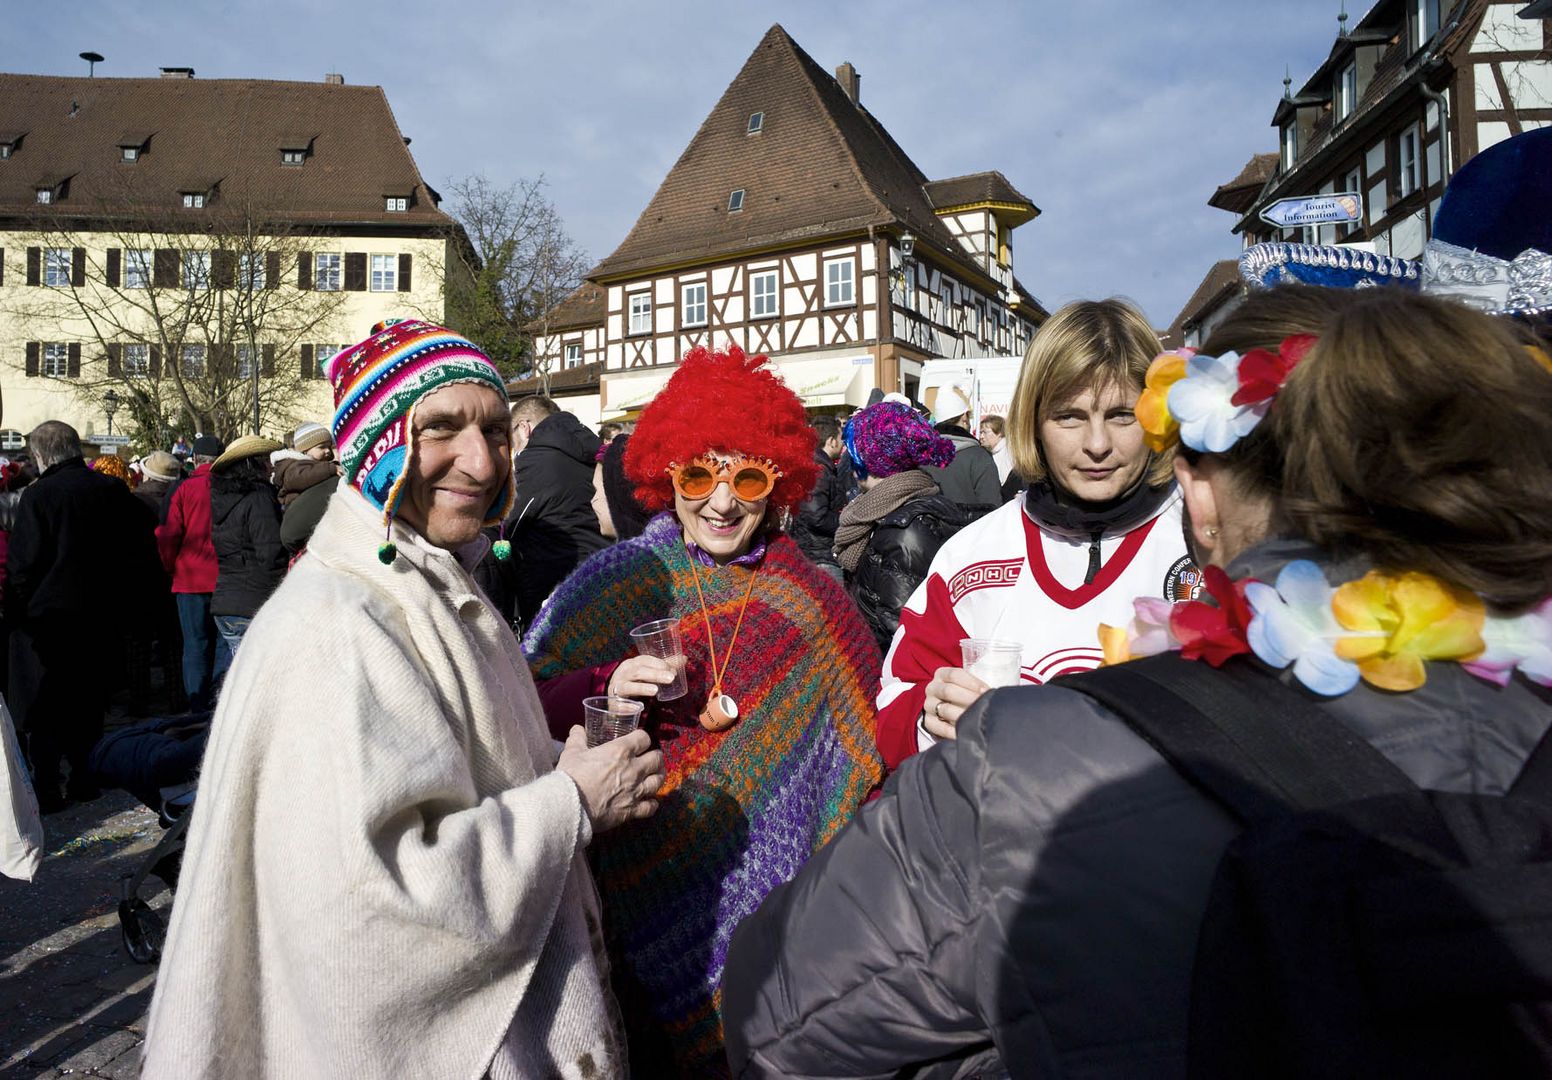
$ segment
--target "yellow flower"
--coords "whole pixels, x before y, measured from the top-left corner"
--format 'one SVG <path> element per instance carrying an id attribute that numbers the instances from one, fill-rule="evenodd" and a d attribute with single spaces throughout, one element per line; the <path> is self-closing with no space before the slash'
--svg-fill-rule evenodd
<path id="1" fill-rule="evenodd" d="M 1104 658 L 1101 666 L 1110 666 L 1127 662 L 1131 658 L 1128 630 L 1124 627 L 1116 627 L 1101 623 L 1098 630 L 1099 640 L 1101 644 Z"/>
<path id="2" fill-rule="evenodd" d="M 1134 414 L 1146 434 L 1145 440 L 1151 449 L 1161 453 L 1170 448 L 1178 438 L 1178 424 L 1170 414 L 1167 403 L 1169 388 L 1186 375 L 1188 354 L 1184 351 L 1163 352 L 1154 358 L 1145 375 L 1145 387 L 1134 408 Z"/>
<path id="3" fill-rule="evenodd" d="M 1360 632 L 1361 636 L 1339 638 L 1334 647 L 1338 656 L 1356 663 L 1364 680 L 1379 688 L 1407 692 L 1425 684 L 1424 660 L 1470 660 L 1483 652 L 1484 605 L 1478 596 L 1423 573 L 1409 572 L 1392 576 L 1375 570 L 1359 580 L 1344 584 L 1335 591 L 1331 605 L 1338 622 L 1346 629 Z"/>

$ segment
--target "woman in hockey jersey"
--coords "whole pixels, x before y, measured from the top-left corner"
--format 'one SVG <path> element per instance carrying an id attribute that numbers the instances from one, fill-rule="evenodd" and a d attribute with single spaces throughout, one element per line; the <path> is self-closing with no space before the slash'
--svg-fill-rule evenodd
<path id="1" fill-rule="evenodd" d="M 986 637 L 1021 644 L 1021 679 L 1038 684 L 1064 673 L 1095 668 L 1104 658 L 1096 630 L 1101 623 L 1125 623 L 1136 596 L 1153 595 L 1165 600 L 1189 598 L 1200 577 L 1187 555 L 1181 527 L 1181 501 L 1171 477 L 1173 452 L 1152 452 L 1133 411 L 1160 343 L 1143 314 L 1127 302 L 1110 299 L 1072 303 L 1056 312 L 1033 339 L 1025 357 L 1005 427 L 1017 472 L 1030 480 L 1025 493 L 960 531 L 940 548 L 925 579 L 907 602 L 884 663 L 877 724 L 878 746 L 889 768 L 940 738 L 953 738 L 957 719 L 990 687 L 961 667 L 961 639 Z"/>

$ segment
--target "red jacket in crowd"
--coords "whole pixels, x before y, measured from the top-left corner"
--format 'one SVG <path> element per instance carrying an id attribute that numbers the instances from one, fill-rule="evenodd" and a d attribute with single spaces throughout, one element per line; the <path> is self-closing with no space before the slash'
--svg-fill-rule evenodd
<path id="1" fill-rule="evenodd" d="M 157 527 L 156 534 L 162 562 L 172 581 L 172 593 L 213 593 L 217 582 L 218 564 L 211 537 L 211 507 L 210 464 L 198 465 L 192 475 L 173 491 L 165 523 Z"/>

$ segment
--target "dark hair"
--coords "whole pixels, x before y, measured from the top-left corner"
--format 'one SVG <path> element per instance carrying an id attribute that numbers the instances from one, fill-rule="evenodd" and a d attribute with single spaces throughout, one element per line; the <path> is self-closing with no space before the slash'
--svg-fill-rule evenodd
<path id="1" fill-rule="evenodd" d="M 620 435 L 605 446 L 600 458 L 605 498 L 617 538 L 622 541 L 640 535 L 644 530 L 651 516 L 635 497 L 633 484 L 627 477 L 624 470 L 624 456 L 630 435 Z"/>
<path id="2" fill-rule="evenodd" d="M 624 431 L 623 425 L 616 422 L 606 422 L 601 424 L 598 432 L 600 439 L 607 442 Z"/>
<path id="3" fill-rule="evenodd" d="M 820 447 L 831 438 L 839 437 L 841 433 L 841 424 L 837 417 L 826 414 L 820 414 L 810 418 L 810 424 L 816 434 Z"/>
<path id="4" fill-rule="evenodd" d="M 1272 497 L 1283 525 L 1332 552 L 1360 552 L 1385 571 L 1421 570 L 1478 593 L 1502 609 L 1520 610 L 1552 594 L 1552 377 L 1528 354 L 1527 339 L 1510 324 L 1459 304 L 1390 288 L 1345 292 L 1300 286 L 1284 286 L 1249 297 L 1212 335 L 1203 351 L 1213 355 L 1260 346 L 1275 350 L 1286 335 L 1315 332 L 1318 340 L 1289 378 L 1260 427 L 1221 458 L 1240 484 Z"/>

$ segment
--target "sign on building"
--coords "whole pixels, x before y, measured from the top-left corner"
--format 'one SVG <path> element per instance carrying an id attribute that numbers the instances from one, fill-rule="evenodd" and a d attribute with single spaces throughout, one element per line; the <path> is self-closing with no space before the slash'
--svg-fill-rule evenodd
<path id="1" fill-rule="evenodd" d="M 1283 198 L 1271 204 L 1261 211 L 1260 217 L 1269 224 L 1281 228 L 1293 228 L 1338 223 L 1359 222 L 1363 215 L 1362 196 L 1358 193 L 1334 193 L 1327 195 Z"/>

